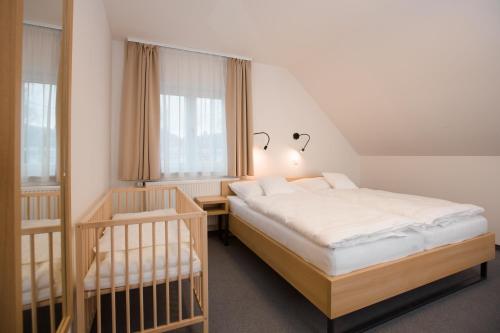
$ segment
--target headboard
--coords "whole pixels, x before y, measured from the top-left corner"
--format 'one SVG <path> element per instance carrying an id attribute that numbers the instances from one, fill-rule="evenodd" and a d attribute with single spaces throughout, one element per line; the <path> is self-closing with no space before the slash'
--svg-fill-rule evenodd
<path id="1" fill-rule="evenodd" d="M 254 180 L 257 178 L 253 176 L 244 176 L 246 177 L 234 178 L 230 179 L 221 181 L 221 196 L 227 197 L 225 196 L 235 195 L 235 193 L 230 189 L 229 184 L 230 184 L 237 181 L 244 180 Z M 287 182 L 288 181 L 292 181 L 300 179 L 310 178 L 321 177 L 320 175 L 310 175 L 312 176 L 292 177 L 286 177 Z"/>

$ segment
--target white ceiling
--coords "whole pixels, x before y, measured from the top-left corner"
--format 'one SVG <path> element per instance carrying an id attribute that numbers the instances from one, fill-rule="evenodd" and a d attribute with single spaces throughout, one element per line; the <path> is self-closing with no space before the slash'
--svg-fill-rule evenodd
<path id="1" fill-rule="evenodd" d="M 500 155 L 500 1 L 494 0 L 382 0 L 376 1 L 354 0 L 149 0 L 104 0 L 114 38 L 132 37 L 193 48 L 253 57 L 254 61 L 286 67 L 294 74 L 360 154 L 365 155 Z"/>

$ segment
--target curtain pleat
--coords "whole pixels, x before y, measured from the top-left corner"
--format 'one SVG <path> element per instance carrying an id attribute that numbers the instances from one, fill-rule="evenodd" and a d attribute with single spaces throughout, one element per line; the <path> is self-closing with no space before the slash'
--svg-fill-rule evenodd
<path id="1" fill-rule="evenodd" d="M 252 98 L 251 75 L 251 61 L 230 58 L 227 62 L 227 75 L 226 108 L 227 140 L 228 162 L 228 176 L 251 176 L 254 174 L 253 161 L 253 113 Z"/>
<path id="2" fill-rule="evenodd" d="M 120 180 L 155 180 L 160 178 L 160 75 L 159 52 L 158 47 L 134 42 L 128 42 L 123 89 L 123 99 L 120 132 L 120 153 L 119 174 Z"/>
<path id="3" fill-rule="evenodd" d="M 160 48 L 160 59 L 161 65 L 160 84 L 161 94 L 160 98 L 161 126 L 161 169 L 162 177 L 171 178 L 185 178 L 218 177 L 227 175 L 226 121 L 225 112 L 225 100 L 227 69 L 227 58 L 223 57 L 169 48 Z"/>

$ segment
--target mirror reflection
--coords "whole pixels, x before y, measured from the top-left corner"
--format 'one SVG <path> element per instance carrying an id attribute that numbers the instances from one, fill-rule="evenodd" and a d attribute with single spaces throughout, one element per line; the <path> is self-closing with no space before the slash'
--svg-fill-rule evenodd
<path id="1" fill-rule="evenodd" d="M 64 240 L 63 202 L 60 189 L 60 147 L 63 139 L 60 134 L 61 110 L 58 93 L 60 78 L 63 0 L 24 0 L 24 11 L 22 73 L 21 155 L 20 171 L 22 187 L 21 192 L 22 282 L 23 326 L 24 332 L 55 332 L 64 316 L 64 295 L 63 266 Z"/>

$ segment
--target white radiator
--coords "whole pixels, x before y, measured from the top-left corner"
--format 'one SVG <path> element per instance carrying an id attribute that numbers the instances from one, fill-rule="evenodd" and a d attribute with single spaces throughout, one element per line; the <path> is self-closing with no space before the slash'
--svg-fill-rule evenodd
<path id="1" fill-rule="evenodd" d="M 51 192 L 56 193 L 60 191 L 60 187 L 57 185 L 44 185 L 42 186 L 22 186 L 21 189 L 22 194 L 20 202 L 21 212 L 21 219 L 24 220 L 40 219 L 55 218 L 59 218 L 59 206 L 60 200 L 59 196 L 42 196 L 38 197 L 34 196 L 30 196 L 30 193 L 43 192 Z"/>
<path id="2" fill-rule="evenodd" d="M 193 199 L 199 196 L 220 195 L 221 191 L 221 184 L 222 178 L 215 179 L 186 180 L 172 180 L 156 182 L 147 182 L 145 186 L 148 187 L 148 186 L 169 185 L 174 185 L 180 188 L 188 195 Z M 213 230 L 217 228 L 217 216 L 210 216 L 208 219 L 208 229 Z"/>

